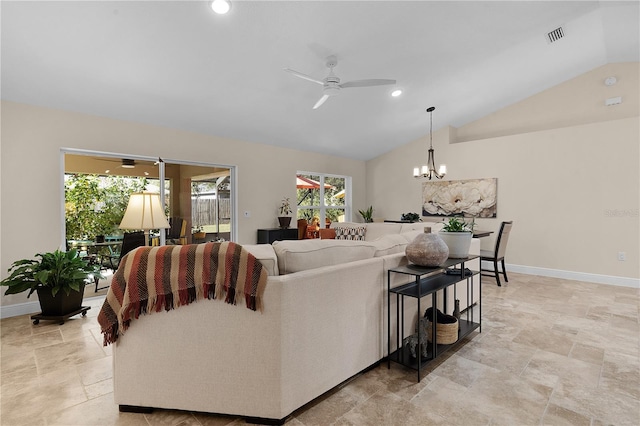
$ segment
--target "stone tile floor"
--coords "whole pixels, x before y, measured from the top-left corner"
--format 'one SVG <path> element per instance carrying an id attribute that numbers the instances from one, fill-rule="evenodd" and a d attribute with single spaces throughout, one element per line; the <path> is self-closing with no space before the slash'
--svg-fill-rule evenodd
<path id="1" fill-rule="evenodd" d="M 483 333 L 475 333 L 431 366 L 421 382 L 417 384 L 415 372 L 394 364 L 388 370 L 386 363 L 354 378 L 295 412 L 287 421 L 288 425 L 565 425 L 640 425 L 640 336 L 639 317 L 640 291 L 635 289 L 510 273 L 511 282 L 499 288 L 491 278 L 485 278 L 483 284 Z M 86 318 L 76 317 L 61 325 L 45 321 L 33 327 L 28 315 L 0 320 L 1 387 L 0 392 L 0 425 L 88 426 L 131 425 L 207 426 L 241 424 L 244 420 L 232 417 L 158 409 L 151 414 L 119 413 L 112 396 L 111 347 L 103 347 L 96 318 L 102 300 L 84 300 L 92 307 Z"/>

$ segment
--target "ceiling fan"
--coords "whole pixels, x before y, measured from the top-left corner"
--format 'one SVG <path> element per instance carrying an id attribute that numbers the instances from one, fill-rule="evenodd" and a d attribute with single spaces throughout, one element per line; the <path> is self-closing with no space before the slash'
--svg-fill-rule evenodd
<path id="1" fill-rule="evenodd" d="M 340 78 L 335 75 L 332 69 L 337 66 L 337 57 L 333 55 L 327 58 L 326 66 L 331 70 L 328 76 L 322 80 L 319 80 L 310 76 L 288 68 L 284 68 L 284 71 L 288 72 L 300 78 L 319 84 L 323 86 L 323 94 L 313 107 L 313 109 L 317 109 L 331 96 L 337 95 L 342 88 L 363 87 L 390 85 L 395 84 L 397 80 L 385 79 L 377 79 L 357 80 L 340 83 Z"/>

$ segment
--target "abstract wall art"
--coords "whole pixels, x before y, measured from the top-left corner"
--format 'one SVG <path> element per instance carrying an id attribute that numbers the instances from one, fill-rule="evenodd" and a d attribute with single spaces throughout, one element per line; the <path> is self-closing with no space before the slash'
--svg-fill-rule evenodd
<path id="1" fill-rule="evenodd" d="M 497 178 L 484 178 L 479 179 L 437 182 L 424 182 L 422 189 L 422 216 L 456 216 L 487 218 L 497 218 Z"/>

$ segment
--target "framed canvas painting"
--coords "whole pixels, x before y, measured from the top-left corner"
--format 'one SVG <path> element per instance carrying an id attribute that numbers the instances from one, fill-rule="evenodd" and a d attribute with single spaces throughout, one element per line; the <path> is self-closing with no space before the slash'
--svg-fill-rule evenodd
<path id="1" fill-rule="evenodd" d="M 457 216 L 487 218 L 497 218 L 497 178 L 484 178 L 479 179 L 437 182 L 424 182 L 422 188 L 422 216 Z"/>

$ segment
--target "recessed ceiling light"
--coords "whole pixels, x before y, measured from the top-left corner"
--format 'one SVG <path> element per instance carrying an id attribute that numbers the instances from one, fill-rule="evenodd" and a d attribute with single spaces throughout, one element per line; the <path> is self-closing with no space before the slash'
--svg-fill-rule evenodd
<path id="1" fill-rule="evenodd" d="M 213 11 L 218 14 L 224 14 L 228 13 L 231 7 L 231 5 L 230 0 L 215 0 L 211 1 L 210 6 Z"/>
<path id="2" fill-rule="evenodd" d="M 397 89 L 391 92 L 391 94 L 392 97 L 397 97 L 401 95 L 402 94 L 402 90 L 401 89 Z"/>

